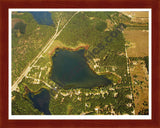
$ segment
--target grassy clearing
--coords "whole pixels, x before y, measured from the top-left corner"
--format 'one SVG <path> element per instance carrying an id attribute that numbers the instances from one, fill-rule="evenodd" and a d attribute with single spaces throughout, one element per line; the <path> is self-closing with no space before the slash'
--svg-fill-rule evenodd
<path id="1" fill-rule="evenodd" d="M 142 30 L 125 30 L 124 32 L 124 36 L 127 42 L 128 42 L 131 44 L 128 48 L 127 51 L 128 56 L 131 57 L 141 57 L 148 56 L 148 44 L 149 46 L 148 39 L 148 31 Z"/>

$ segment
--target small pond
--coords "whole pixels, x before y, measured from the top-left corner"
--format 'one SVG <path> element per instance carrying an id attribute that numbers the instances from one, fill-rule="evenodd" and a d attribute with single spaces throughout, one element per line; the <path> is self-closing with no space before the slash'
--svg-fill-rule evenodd
<path id="1" fill-rule="evenodd" d="M 49 106 L 50 96 L 49 91 L 43 88 L 41 89 L 39 94 L 35 94 L 31 92 L 28 93 L 29 98 L 30 98 L 33 103 L 34 107 L 38 109 L 39 111 L 44 113 L 46 115 L 51 115 L 50 111 L 49 110 Z"/>
<path id="2" fill-rule="evenodd" d="M 32 14 L 34 18 L 37 22 L 38 24 L 45 25 L 54 26 L 54 23 L 52 19 L 51 14 L 50 12 L 28 12 Z"/>

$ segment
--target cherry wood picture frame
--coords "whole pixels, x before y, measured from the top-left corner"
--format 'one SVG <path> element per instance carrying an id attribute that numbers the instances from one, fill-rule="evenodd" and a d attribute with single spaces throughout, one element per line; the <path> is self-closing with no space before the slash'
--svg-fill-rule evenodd
<path id="1" fill-rule="evenodd" d="M 45 128 L 76 128 L 74 127 L 81 128 L 99 128 L 114 127 L 123 128 L 127 127 L 158 128 L 160 127 L 160 69 L 159 67 L 160 61 L 159 53 L 160 42 L 160 31 L 159 33 L 160 27 L 160 1 L 158 0 L 113 0 L 74 0 L 39 0 L 41 1 L 35 0 L 30 1 L 26 0 L 13 0 L 15 1 L 7 0 L 0 0 L 0 128 Z M 9 85 L 8 80 L 9 70 L 8 72 L 9 60 L 8 62 L 9 53 L 8 55 L 9 37 L 8 35 L 9 31 L 8 21 L 9 15 L 9 8 L 117 8 L 121 9 L 122 8 L 152 8 L 152 75 L 152 115 L 152 119 L 150 120 L 92 120 L 9 120 L 8 115 L 9 110 L 8 103 L 8 89 Z"/>

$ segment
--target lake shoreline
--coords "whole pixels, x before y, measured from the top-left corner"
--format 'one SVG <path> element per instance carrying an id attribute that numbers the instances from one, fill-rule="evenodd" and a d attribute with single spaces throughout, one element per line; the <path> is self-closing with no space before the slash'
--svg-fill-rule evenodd
<path id="1" fill-rule="evenodd" d="M 59 49 L 73 51 L 77 51 L 82 48 L 85 48 L 83 49 L 88 50 L 89 49 L 89 45 L 88 44 L 84 45 L 83 44 L 80 46 L 75 47 L 71 47 L 67 46 L 69 47 L 65 46 L 57 46 L 54 48 L 53 49 L 49 54 L 51 56 L 53 56 L 56 50 Z"/>
<path id="2" fill-rule="evenodd" d="M 78 47 L 73 49 L 73 48 L 65 48 L 58 49 L 52 57 L 52 64 L 51 74 L 50 78 L 56 83 L 58 82 L 63 83 L 59 85 L 64 88 L 65 85 L 66 89 L 71 88 L 91 88 L 95 86 L 98 86 L 97 83 L 105 85 L 107 85 L 111 83 L 111 81 L 103 76 L 104 75 L 98 75 L 93 69 L 88 66 L 87 60 L 85 56 L 85 50 L 89 48 L 88 47 L 80 46 Z M 79 81 L 80 79 L 81 81 L 81 82 Z M 82 48 L 84 49 L 81 49 Z"/>

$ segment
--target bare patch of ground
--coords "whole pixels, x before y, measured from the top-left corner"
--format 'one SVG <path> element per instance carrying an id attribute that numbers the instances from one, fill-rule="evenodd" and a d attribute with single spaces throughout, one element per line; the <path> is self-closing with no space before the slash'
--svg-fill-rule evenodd
<path id="1" fill-rule="evenodd" d="M 15 98 L 15 96 L 14 96 L 10 99 L 14 100 Z"/>
<path id="2" fill-rule="evenodd" d="M 141 57 L 148 56 L 148 40 L 149 34 L 148 36 L 148 31 L 144 30 L 124 30 L 124 36 L 127 42 L 129 42 L 129 45 L 128 43 L 129 47 L 127 49 L 128 58 L 129 57 Z"/>
<path id="3" fill-rule="evenodd" d="M 106 18 L 107 28 L 103 31 L 112 31 L 114 26 L 114 25 L 111 20 L 107 19 Z"/>

